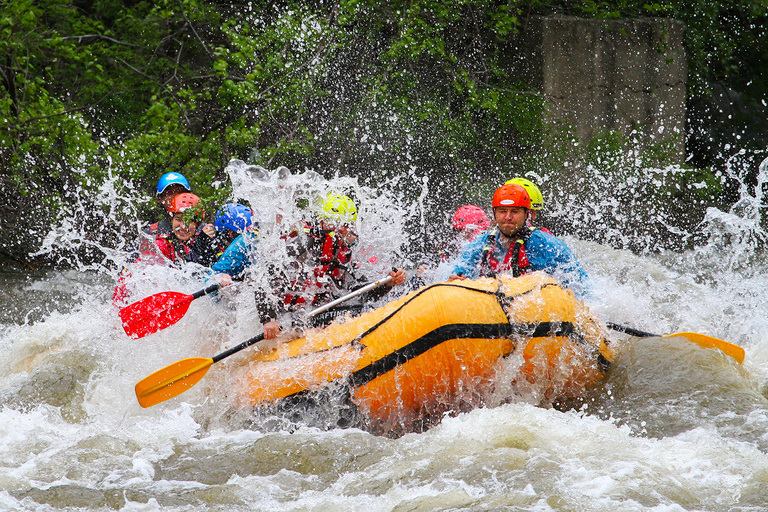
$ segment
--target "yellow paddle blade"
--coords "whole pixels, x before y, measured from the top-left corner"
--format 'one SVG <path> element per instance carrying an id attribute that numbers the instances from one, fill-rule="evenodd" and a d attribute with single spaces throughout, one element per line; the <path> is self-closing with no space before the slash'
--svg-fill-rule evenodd
<path id="1" fill-rule="evenodd" d="M 155 405 L 174 397 L 188 390 L 204 377 L 214 360 L 210 358 L 193 357 L 178 361 L 157 371 L 138 382 L 135 387 L 136 396 L 140 405 L 145 408 Z"/>
<path id="2" fill-rule="evenodd" d="M 704 348 L 717 348 L 727 355 L 735 359 L 738 363 L 742 364 L 745 357 L 745 352 L 743 348 L 737 345 L 709 336 L 697 333 L 689 332 L 681 332 L 667 335 L 663 335 L 663 337 L 682 337 Z"/>

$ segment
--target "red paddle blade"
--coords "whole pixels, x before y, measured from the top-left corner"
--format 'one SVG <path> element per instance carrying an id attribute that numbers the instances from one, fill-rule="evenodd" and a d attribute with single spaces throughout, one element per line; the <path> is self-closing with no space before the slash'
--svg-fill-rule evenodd
<path id="1" fill-rule="evenodd" d="M 187 311 L 194 296 L 177 292 L 163 292 L 151 296 L 134 303 L 120 310 L 119 314 L 124 329 L 127 335 L 135 339 L 154 333 L 178 322 Z"/>

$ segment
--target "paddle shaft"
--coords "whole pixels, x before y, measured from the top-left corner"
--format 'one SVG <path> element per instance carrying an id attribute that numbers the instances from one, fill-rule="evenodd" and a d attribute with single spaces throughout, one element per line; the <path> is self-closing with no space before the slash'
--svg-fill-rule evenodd
<path id="1" fill-rule="evenodd" d="M 196 299 L 214 292 L 221 288 L 220 284 L 216 283 L 209 286 L 192 294 L 192 300 Z"/>
<path id="2" fill-rule="evenodd" d="M 212 358 L 213 364 L 223 359 L 248 347 L 264 339 L 264 334 L 262 333 L 247 340 L 238 345 L 227 350 L 217 355 Z"/>
<path id="3" fill-rule="evenodd" d="M 316 309 L 308 314 L 308 318 L 326 311 L 341 303 L 360 295 L 380 286 L 388 283 L 393 279 L 391 275 L 385 278 L 368 284 L 354 291 L 347 295 L 326 304 Z"/>
<path id="4" fill-rule="evenodd" d="M 609 322 L 606 322 L 607 327 L 613 330 L 624 333 L 639 337 L 661 337 L 661 335 L 651 333 L 643 331 L 626 326 Z"/>
<path id="5" fill-rule="evenodd" d="M 148 407 L 167 400 L 184 392 L 193 386 L 204 376 L 211 365 L 252 345 L 264 339 L 264 334 L 262 333 L 209 359 L 201 358 L 191 358 L 179 361 L 153 373 L 136 384 L 136 393 L 139 404 L 143 407 Z M 383 279 L 362 287 L 309 313 L 307 317 L 311 317 L 323 312 L 334 306 L 384 284 L 392 280 L 392 276 Z M 213 285 L 195 295 L 201 296 L 217 289 L 219 285 Z"/>
<path id="6" fill-rule="evenodd" d="M 739 363 L 742 364 L 745 356 L 745 352 L 743 348 L 737 345 L 710 336 L 697 333 L 687 332 L 681 332 L 665 335 L 661 335 L 650 333 L 644 331 L 621 325 L 608 322 L 605 324 L 611 329 L 634 336 L 646 338 L 649 337 L 681 337 L 704 348 L 716 348 L 734 359 Z"/>
<path id="7" fill-rule="evenodd" d="M 364 286 L 342 297 L 320 307 L 307 314 L 307 317 L 310 318 L 328 310 L 333 307 L 384 284 L 392 280 L 391 276 Z M 246 348 L 264 339 L 263 333 L 245 341 L 240 344 L 225 351 L 213 357 L 213 364 Z"/>

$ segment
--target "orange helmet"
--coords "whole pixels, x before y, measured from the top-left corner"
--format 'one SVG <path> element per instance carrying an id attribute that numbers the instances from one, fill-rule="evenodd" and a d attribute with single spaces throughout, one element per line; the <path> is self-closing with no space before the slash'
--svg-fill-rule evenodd
<path id="1" fill-rule="evenodd" d="M 168 212 L 172 217 L 174 213 L 182 212 L 196 205 L 200 198 L 196 195 L 191 193 L 182 193 L 173 197 L 168 207 Z"/>
<path id="2" fill-rule="evenodd" d="M 524 187 L 516 184 L 505 184 L 497 189 L 493 196 L 492 203 L 492 207 L 523 207 L 527 209 L 531 209 L 531 199 Z"/>

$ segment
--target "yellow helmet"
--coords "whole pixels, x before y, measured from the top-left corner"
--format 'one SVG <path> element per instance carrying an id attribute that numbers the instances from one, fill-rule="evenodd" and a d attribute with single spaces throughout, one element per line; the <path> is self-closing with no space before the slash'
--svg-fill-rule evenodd
<path id="1" fill-rule="evenodd" d="M 514 184 L 519 185 L 525 188 L 529 195 L 531 200 L 531 209 L 537 210 L 543 208 L 543 196 L 538 186 L 529 180 L 521 177 L 516 177 L 505 182 L 505 185 Z"/>
<path id="2" fill-rule="evenodd" d="M 353 201 L 347 196 L 333 192 L 329 192 L 321 201 L 321 207 L 319 215 L 325 221 L 341 223 L 351 223 L 357 221 L 357 210 Z"/>

